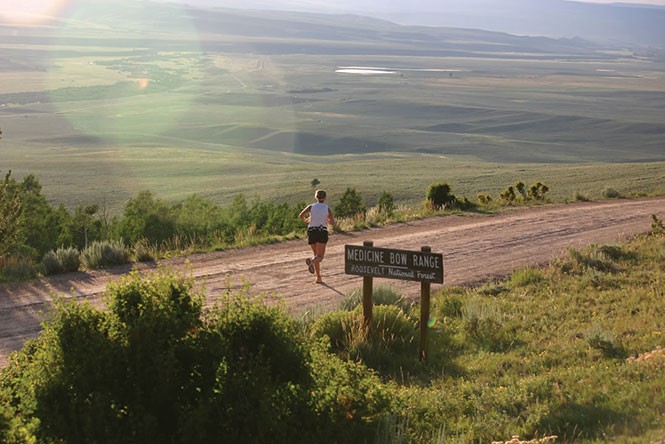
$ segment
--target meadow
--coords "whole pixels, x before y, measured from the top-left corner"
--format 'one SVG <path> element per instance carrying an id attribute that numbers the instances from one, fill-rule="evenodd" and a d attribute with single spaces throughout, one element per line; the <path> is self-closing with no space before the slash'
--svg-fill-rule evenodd
<path id="1" fill-rule="evenodd" d="M 182 24 L 174 35 L 165 36 L 151 29 L 96 32 L 94 26 L 70 25 L 51 39 L 0 33 L 0 56 L 6 62 L 0 70 L 0 127 L 4 132 L 0 147 L 0 168 L 19 178 L 31 172 L 40 178 L 50 202 L 71 208 L 95 202 L 115 212 L 140 191 L 150 190 L 168 201 L 179 201 L 195 193 L 225 205 L 240 193 L 289 202 L 311 198 L 310 180 L 317 178 L 334 199 L 348 187 L 355 187 L 371 204 L 385 190 L 402 203 L 420 202 L 428 185 L 436 181 L 450 182 L 456 194 L 474 198 L 479 191 L 494 194 L 515 181 L 545 181 L 551 188 L 551 198 L 562 202 L 580 192 L 594 199 L 608 185 L 627 195 L 665 193 L 665 125 L 661 119 L 665 103 L 665 62 L 646 53 L 574 41 L 520 38 L 469 31 L 447 34 L 437 30 L 404 28 L 401 35 L 384 23 L 346 23 L 343 34 L 330 31 L 332 21 L 289 16 L 276 18 L 304 31 L 297 37 L 274 25 L 256 30 L 211 30 L 198 21 L 198 34 Z M 381 67 L 380 74 L 339 73 L 342 67 Z M 51 32 L 37 27 L 32 33 L 38 36 Z"/>

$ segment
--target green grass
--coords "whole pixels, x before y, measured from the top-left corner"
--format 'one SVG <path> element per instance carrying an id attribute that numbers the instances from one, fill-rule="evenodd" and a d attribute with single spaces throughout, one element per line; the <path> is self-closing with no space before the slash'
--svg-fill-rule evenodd
<path id="1" fill-rule="evenodd" d="M 556 435 L 558 443 L 650 443 L 664 438 L 665 384 L 662 373 L 665 368 L 665 313 L 662 302 L 665 285 L 665 238 L 661 235 L 639 237 L 623 245 L 595 246 L 573 252 L 548 268 L 519 270 L 504 282 L 491 284 L 500 292 L 489 292 L 487 284 L 477 288 L 448 287 L 433 298 L 432 314 L 437 321 L 430 332 L 430 361 L 423 368 L 413 356 L 411 365 L 405 364 L 397 378 L 385 373 L 384 378 L 395 386 L 399 407 L 395 417 L 400 426 L 391 438 L 380 442 L 392 442 L 398 434 L 407 443 L 452 442 L 466 443 L 508 441 L 516 435 L 528 441 Z M 612 266 L 606 271 L 599 271 L 590 266 L 600 254 Z M 401 354 L 392 361 L 404 359 Z"/>

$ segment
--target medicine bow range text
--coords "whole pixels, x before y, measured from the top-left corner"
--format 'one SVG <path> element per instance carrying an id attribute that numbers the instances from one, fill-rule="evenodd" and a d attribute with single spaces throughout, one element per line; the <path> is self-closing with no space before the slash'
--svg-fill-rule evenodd
<path id="1" fill-rule="evenodd" d="M 443 284 L 443 258 L 441 254 L 360 246 L 345 245 L 345 270 L 346 274 L 374 277 L 408 280 Z"/>

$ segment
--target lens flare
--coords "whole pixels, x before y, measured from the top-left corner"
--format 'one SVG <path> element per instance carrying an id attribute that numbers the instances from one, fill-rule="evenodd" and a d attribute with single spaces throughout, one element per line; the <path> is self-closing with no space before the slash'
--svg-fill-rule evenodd
<path id="1" fill-rule="evenodd" d="M 0 14 L 1 18 L 11 23 L 22 24 L 37 24 L 46 22 L 50 20 L 68 4 L 70 0 L 22 0 L 18 1 L 11 1 L 1 7 Z"/>
<path id="2" fill-rule="evenodd" d="M 437 319 L 435 316 L 431 316 L 428 320 L 427 324 L 429 328 L 434 328 L 437 323 Z"/>

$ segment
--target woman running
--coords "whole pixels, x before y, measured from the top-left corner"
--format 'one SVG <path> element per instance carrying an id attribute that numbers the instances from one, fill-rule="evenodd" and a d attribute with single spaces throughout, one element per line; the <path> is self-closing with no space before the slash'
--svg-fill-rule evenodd
<path id="1" fill-rule="evenodd" d="M 326 245 L 328 241 L 328 223 L 334 226 L 335 220 L 332 211 L 329 206 L 325 203 L 327 193 L 323 190 L 317 190 L 315 193 L 316 202 L 309 205 L 300 212 L 299 216 L 302 221 L 308 224 L 308 242 L 314 254 L 313 258 L 305 259 L 310 273 L 316 273 L 317 278 L 315 283 L 322 283 L 320 271 L 320 263 L 323 259 L 325 254 Z"/>

